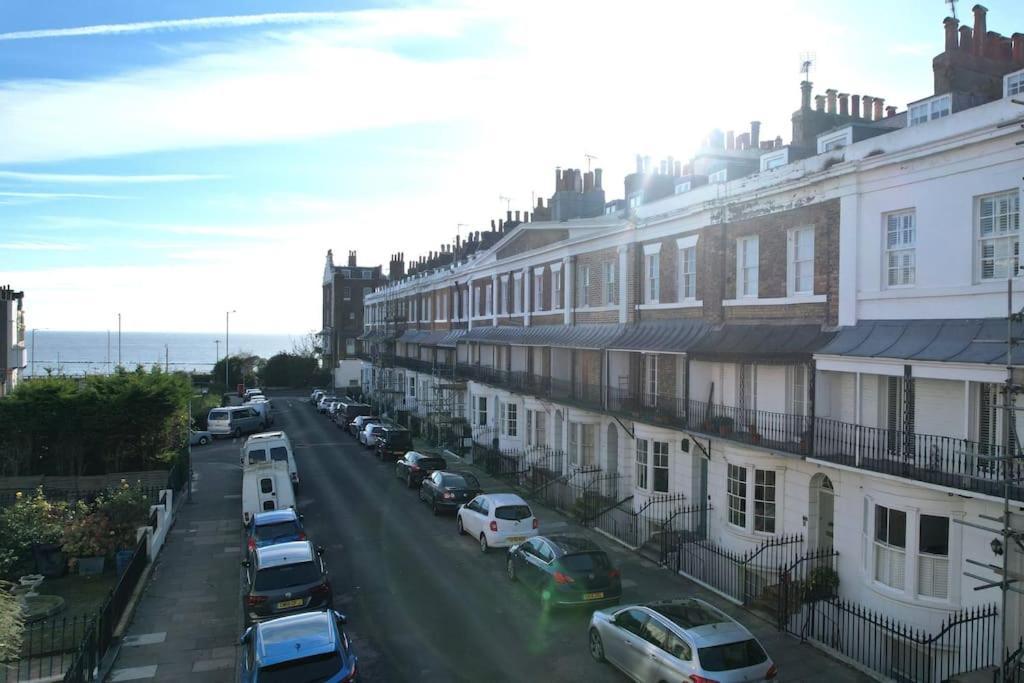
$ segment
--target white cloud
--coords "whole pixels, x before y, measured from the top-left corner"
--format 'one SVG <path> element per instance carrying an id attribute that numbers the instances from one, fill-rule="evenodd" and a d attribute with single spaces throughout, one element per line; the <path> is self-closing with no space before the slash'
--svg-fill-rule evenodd
<path id="1" fill-rule="evenodd" d="M 47 173 L 12 171 L 0 171 L 0 179 L 41 183 L 94 184 L 137 184 L 190 182 L 225 178 L 221 175 L 194 174 L 119 175 L 101 174 Z"/>
<path id="2" fill-rule="evenodd" d="M 64 243 L 42 242 L 8 242 L 4 243 L 0 243 L 0 251 L 6 250 L 23 251 L 78 251 L 84 249 L 83 245 Z"/>
<path id="3" fill-rule="evenodd" d="M 0 196 L 33 200 L 68 199 L 121 199 L 126 198 L 122 196 L 103 194 L 66 192 L 33 192 L 11 191 L 0 191 Z"/>

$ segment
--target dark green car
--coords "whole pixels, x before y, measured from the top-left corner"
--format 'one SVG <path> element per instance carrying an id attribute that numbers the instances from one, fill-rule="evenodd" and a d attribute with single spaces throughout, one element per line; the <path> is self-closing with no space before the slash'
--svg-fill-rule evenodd
<path id="1" fill-rule="evenodd" d="M 539 592 L 545 606 L 593 605 L 616 603 L 620 600 L 622 591 L 621 575 L 605 551 L 588 538 L 572 535 L 535 536 L 509 549 L 506 566 L 509 579 L 523 584 Z"/>

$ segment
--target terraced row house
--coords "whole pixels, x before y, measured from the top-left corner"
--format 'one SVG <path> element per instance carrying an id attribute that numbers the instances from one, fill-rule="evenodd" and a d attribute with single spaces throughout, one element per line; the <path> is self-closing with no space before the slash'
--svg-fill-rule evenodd
<path id="1" fill-rule="evenodd" d="M 831 557 L 830 592 L 928 633 L 941 633 L 954 614 L 998 600 L 998 591 L 980 591 L 974 575 L 995 576 L 967 560 L 1002 563 L 995 551 L 1009 553 L 1011 570 L 1024 572 L 1024 551 L 972 525 L 1002 514 L 1003 483 L 1008 477 L 1015 514 L 1024 507 L 1024 466 L 1018 458 L 1010 471 L 991 456 L 1019 455 L 1023 418 L 1003 430 L 1003 383 L 1006 378 L 1007 282 L 1023 306 L 1019 241 L 1024 135 L 1024 34 L 1006 38 L 985 29 L 985 9 L 977 6 L 974 29 L 947 18 L 944 51 L 933 60 L 934 92 L 899 111 L 881 98 L 829 91 L 816 97 L 805 80 L 789 142 L 763 139 L 757 121 L 743 134 L 713 132 L 693 159 L 658 163 L 642 158 L 624 182 L 624 199 L 606 202 L 601 171 L 558 170 L 551 200 L 432 255 L 365 297 L 365 389 L 427 424 L 462 425 L 455 435 L 520 460 L 524 472 L 555 452 L 563 480 L 590 481 L 612 504 L 596 512 L 635 526 L 645 511 L 662 515 L 653 531 L 673 530 L 672 565 L 743 603 L 785 588 L 789 571 L 765 564 L 768 580 L 751 570 L 769 550 L 798 545 L 794 566 L 810 555 Z M 928 672 L 908 671 L 926 645 L 904 639 L 867 664 L 887 675 L 922 680 L 970 667 L 952 645 L 927 654 Z M 1016 635 L 1024 600 L 1010 592 L 1007 614 Z"/>

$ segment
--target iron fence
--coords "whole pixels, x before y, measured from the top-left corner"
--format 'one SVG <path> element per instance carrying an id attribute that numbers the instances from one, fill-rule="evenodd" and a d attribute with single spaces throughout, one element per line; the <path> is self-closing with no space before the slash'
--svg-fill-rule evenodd
<path id="1" fill-rule="evenodd" d="M 57 616 L 40 619 L 29 622 L 24 625 L 20 652 L 16 660 L 0 662 L 0 680 L 10 683 L 61 676 L 65 670 L 66 665 L 83 640 L 94 619 L 93 615 L 80 615 L 76 616 Z"/>
<path id="2" fill-rule="evenodd" d="M 952 614 L 935 633 L 907 625 L 893 618 L 848 601 L 834 598 L 804 602 L 790 617 L 790 630 L 797 631 L 802 639 L 811 640 L 836 652 L 883 676 L 899 681 L 930 683 L 948 680 L 954 674 L 998 666 L 997 641 L 999 637 L 998 611 L 994 605 L 975 608 Z"/>

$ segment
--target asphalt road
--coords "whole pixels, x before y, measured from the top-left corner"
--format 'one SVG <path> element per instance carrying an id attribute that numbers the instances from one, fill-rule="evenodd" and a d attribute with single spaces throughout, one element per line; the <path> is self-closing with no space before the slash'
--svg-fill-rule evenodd
<path id="1" fill-rule="evenodd" d="M 362 679 L 374 681 L 623 681 L 623 677 L 607 665 L 599 665 L 590 658 L 586 637 L 589 614 L 579 611 L 544 614 L 536 597 L 505 578 L 503 549 L 483 555 L 474 541 L 458 535 L 453 515 L 433 516 L 417 495 L 394 476 L 393 467 L 384 464 L 312 408 L 304 397 L 274 396 L 276 427 L 286 430 L 294 444 L 301 485 L 297 501 L 311 539 L 327 548 L 325 555 L 335 592 L 335 607 L 349 617 L 349 633 L 359 656 Z M 555 517 L 551 524 L 567 527 Z"/>

